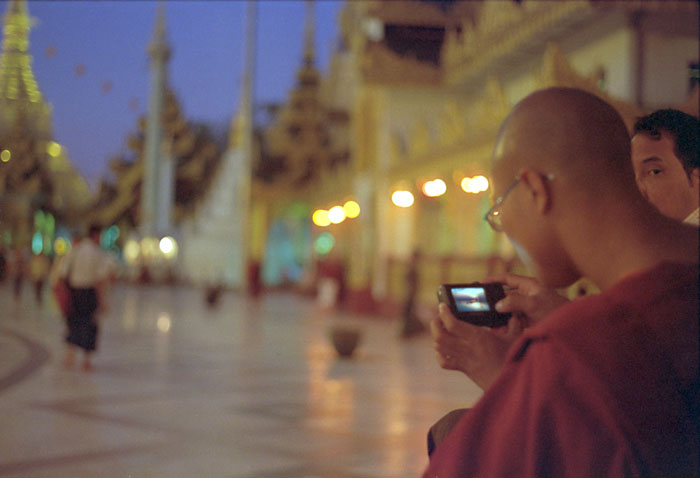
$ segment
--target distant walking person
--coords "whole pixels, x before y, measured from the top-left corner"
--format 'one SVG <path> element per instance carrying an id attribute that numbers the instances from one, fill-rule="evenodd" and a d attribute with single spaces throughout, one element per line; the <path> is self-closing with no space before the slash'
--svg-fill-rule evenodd
<path id="1" fill-rule="evenodd" d="M 40 253 L 32 256 L 29 263 L 29 267 L 30 277 L 34 285 L 36 301 L 38 305 L 41 305 L 43 301 L 43 293 L 44 285 L 48 276 L 51 265 L 51 261 L 47 255 Z"/>
<path id="2" fill-rule="evenodd" d="M 97 339 L 99 327 L 97 315 L 106 308 L 106 294 L 109 283 L 114 276 L 115 264 L 109 255 L 99 248 L 100 227 L 94 225 L 89 228 L 88 238 L 79 241 L 60 264 L 59 277 L 66 279 L 71 290 L 72 302 L 72 309 L 67 318 L 68 332 L 66 339 L 68 346 L 65 362 L 66 367 L 72 367 L 75 361 L 76 348 L 80 348 L 84 351 L 83 369 L 87 371 L 91 369 L 91 354 L 97 349 Z"/>
<path id="3" fill-rule="evenodd" d="M 4 249 L 0 243 L 0 284 L 4 283 L 6 279 L 7 273 L 7 260 L 6 253 Z"/>
<path id="4" fill-rule="evenodd" d="M 10 271 L 13 283 L 13 292 L 15 303 L 20 303 L 22 292 L 25 274 L 26 274 L 26 259 L 24 249 L 18 246 L 17 246 L 12 249 L 10 259 Z"/>
<path id="5" fill-rule="evenodd" d="M 421 258 L 421 250 L 415 249 L 411 257 L 406 276 L 406 282 L 407 290 L 403 309 L 400 335 L 404 338 L 412 337 L 425 331 L 426 327 L 417 315 L 417 304 L 419 289 L 419 273 L 418 269 Z"/>

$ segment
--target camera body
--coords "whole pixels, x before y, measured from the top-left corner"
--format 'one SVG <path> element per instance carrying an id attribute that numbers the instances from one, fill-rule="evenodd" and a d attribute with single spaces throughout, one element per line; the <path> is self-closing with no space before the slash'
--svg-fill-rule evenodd
<path id="1" fill-rule="evenodd" d="M 499 327 L 506 325 L 511 315 L 510 313 L 497 313 L 494 305 L 505 296 L 503 285 L 499 283 L 491 283 L 487 284 L 475 282 L 460 284 L 442 284 L 438 290 L 438 300 L 448 305 L 454 316 L 459 319 L 478 326 Z"/>

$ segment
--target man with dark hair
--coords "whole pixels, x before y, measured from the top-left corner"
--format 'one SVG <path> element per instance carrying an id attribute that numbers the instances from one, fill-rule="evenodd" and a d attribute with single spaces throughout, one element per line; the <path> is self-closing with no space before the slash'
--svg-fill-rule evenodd
<path id="1" fill-rule="evenodd" d="M 570 285 L 581 277 L 588 277 L 602 292 L 548 309 L 552 311 L 521 333 L 511 345 L 491 330 L 457 320 L 443 303 L 431 324 L 438 360 L 443 368 L 461 370 L 485 391 L 483 396 L 436 448 L 424 478 L 475 476 L 483 477 L 696 476 L 700 465 L 700 389 L 698 359 L 698 229 L 661 214 L 640 196 L 632 171 L 629 134 L 619 114 L 608 103 L 584 91 L 568 88 L 551 88 L 531 94 L 515 106 L 501 128 L 493 151 L 492 170 L 494 204 L 485 217 L 494 230 L 504 232 L 543 287 L 555 289 Z M 455 350 L 463 351 L 455 364 Z M 507 326 L 514 328 L 515 316 Z"/>
<path id="2" fill-rule="evenodd" d="M 700 124 L 697 118 L 683 112 L 672 109 L 663 109 L 641 118 L 634 124 L 631 152 L 636 181 L 641 192 L 661 213 L 676 220 L 698 225 L 699 221 L 700 191 L 700 164 L 698 156 Z"/>

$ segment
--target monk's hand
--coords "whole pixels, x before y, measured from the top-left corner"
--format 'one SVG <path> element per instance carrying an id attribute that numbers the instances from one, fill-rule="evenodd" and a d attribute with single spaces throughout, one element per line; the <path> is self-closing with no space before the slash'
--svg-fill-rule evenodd
<path id="1" fill-rule="evenodd" d="M 504 365 L 507 352 L 512 340 L 510 336 L 516 336 L 520 334 L 521 330 L 518 320 L 510 319 L 505 331 L 497 332 L 487 327 L 476 326 L 456 319 L 446 304 L 439 304 L 439 316 L 431 321 L 431 332 L 434 342 L 438 362 L 442 368 L 462 371 L 484 390 L 488 388 L 499 375 Z"/>
<path id="2" fill-rule="evenodd" d="M 495 306 L 497 311 L 501 313 L 511 313 L 520 321 L 522 329 L 533 325 L 561 306 L 569 301 L 555 291 L 544 286 L 537 279 L 513 274 L 508 273 L 489 277 L 483 280 L 484 283 L 490 283 L 499 282 L 510 288 L 506 292 L 506 297 L 498 302 Z"/>

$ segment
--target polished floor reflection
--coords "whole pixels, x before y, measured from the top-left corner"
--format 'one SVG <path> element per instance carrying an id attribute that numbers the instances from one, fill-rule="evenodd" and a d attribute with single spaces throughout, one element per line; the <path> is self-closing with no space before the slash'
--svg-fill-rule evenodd
<path id="1" fill-rule="evenodd" d="M 232 293 L 225 293 L 215 308 L 206 307 L 202 291 L 183 287 L 141 287 L 122 285 L 114 289 L 108 313 L 102 318 L 99 348 L 91 373 L 63 367 L 63 324 L 50 300 L 37 307 L 27 287 L 20 303 L 15 303 L 6 284 L 0 288 L 0 406 L 0 476 L 45 477 L 313 477 L 346 478 L 419 476 L 426 465 L 425 433 L 429 426 L 450 409 L 471 405 L 481 391 L 460 374 L 438 369 L 428 335 L 406 341 L 398 340 L 398 325 L 387 320 L 320 311 L 311 300 L 287 293 L 269 293 L 257 303 Z M 362 340 L 353 359 L 339 359 L 327 336 L 331 324 L 354 324 L 362 330 Z"/>

